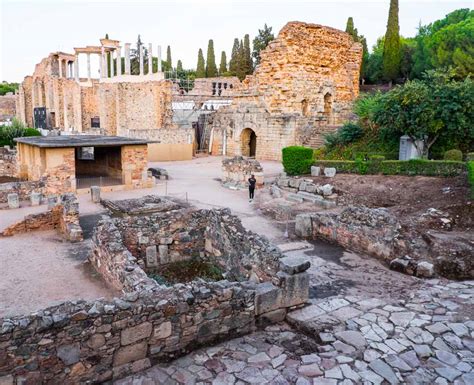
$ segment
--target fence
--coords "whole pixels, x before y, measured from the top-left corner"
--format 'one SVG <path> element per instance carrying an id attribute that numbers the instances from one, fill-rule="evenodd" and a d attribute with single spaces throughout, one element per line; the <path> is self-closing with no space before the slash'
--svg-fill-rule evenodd
<path id="1" fill-rule="evenodd" d="M 119 185 L 123 184 L 122 179 L 120 178 L 108 176 L 99 176 L 97 177 L 76 177 L 76 183 L 77 189 L 88 188 L 92 186 L 99 186 L 101 187 L 106 186 L 110 186 Z"/>

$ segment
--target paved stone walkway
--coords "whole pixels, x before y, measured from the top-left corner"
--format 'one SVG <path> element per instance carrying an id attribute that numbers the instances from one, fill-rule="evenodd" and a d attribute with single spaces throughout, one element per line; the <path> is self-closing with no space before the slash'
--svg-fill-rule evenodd
<path id="1" fill-rule="evenodd" d="M 316 385 L 321 384 L 452 384 L 463 385 L 474 384 L 474 322 L 472 317 L 474 310 L 474 281 L 456 283 L 448 281 L 429 280 L 405 299 L 392 304 L 377 298 L 335 297 L 314 301 L 311 305 L 293 312 L 288 317 L 289 324 L 272 325 L 256 333 L 193 352 L 167 365 L 157 365 L 139 374 L 117 381 L 116 385 L 167 384 L 211 384 L 215 385 L 278 384 Z"/>

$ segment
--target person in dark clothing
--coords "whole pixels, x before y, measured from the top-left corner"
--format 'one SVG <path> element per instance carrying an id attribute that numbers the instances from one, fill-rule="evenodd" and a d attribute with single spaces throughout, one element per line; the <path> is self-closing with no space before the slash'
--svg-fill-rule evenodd
<path id="1" fill-rule="evenodd" d="M 249 187 L 249 199 L 250 203 L 252 201 L 254 197 L 254 193 L 256 185 L 256 180 L 254 176 L 255 175 L 250 175 L 252 176 L 248 179 Z"/>

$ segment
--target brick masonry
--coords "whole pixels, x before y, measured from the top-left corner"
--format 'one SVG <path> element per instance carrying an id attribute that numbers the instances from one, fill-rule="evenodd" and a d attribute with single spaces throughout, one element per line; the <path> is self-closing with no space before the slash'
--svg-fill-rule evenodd
<path id="1" fill-rule="evenodd" d="M 0 147 L 0 176 L 16 177 L 17 173 L 17 168 L 16 151 L 15 149 L 11 149 L 7 147 Z"/>

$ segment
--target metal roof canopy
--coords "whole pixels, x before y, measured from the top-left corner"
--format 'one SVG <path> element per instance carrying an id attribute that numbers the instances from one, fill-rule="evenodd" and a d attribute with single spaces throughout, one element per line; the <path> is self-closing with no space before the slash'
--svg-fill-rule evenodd
<path id="1" fill-rule="evenodd" d="M 26 137 L 14 138 L 15 142 L 26 144 L 42 148 L 56 148 L 79 147 L 105 147 L 131 145 L 142 145 L 154 142 L 153 141 L 115 136 L 89 135 L 65 135 L 63 136 L 44 136 Z"/>

